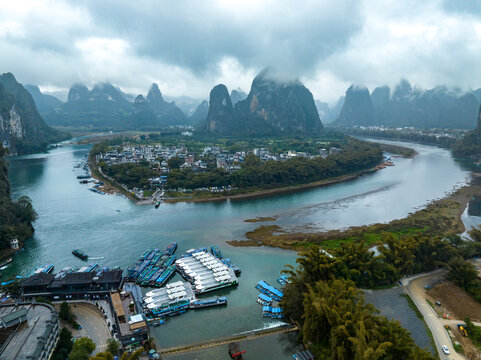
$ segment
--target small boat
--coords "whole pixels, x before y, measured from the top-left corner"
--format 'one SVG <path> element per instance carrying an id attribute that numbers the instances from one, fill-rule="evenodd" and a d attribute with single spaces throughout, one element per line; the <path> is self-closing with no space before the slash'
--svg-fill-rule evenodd
<path id="1" fill-rule="evenodd" d="M 72 252 L 72 254 L 78 257 L 83 260 L 87 260 L 88 259 L 88 255 L 84 253 L 80 250 L 78 249 L 74 249 Z"/>
<path id="2" fill-rule="evenodd" d="M 159 208 L 160 204 L 160 200 L 159 200 L 155 203 L 155 207 L 156 209 Z"/>
<path id="3" fill-rule="evenodd" d="M 211 245 L 211 251 L 213 255 L 217 258 L 221 259 L 222 258 L 222 254 L 219 248 L 215 245 Z"/>
<path id="4" fill-rule="evenodd" d="M 0 270 L 2 270 L 7 267 L 5 266 L 7 265 L 13 261 L 13 260 L 14 259 L 10 258 L 8 259 L 4 262 L 1 264 L 0 265 Z"/>
<path id="5" fill-rule="evenodd" d="M 44 265 L 42 272 L 47 273 L 51 273 L 53 271 L 54 267 L 54 265 L 53 264 L 49 264 L 45 266 Z"/>
<path id="6" fill-rule="evenodd" d="M 177 248 L 177 242 L 172 242 L 166 249 L 165 254 L 170 255 L 172 255 L 175 251 Z"/>
<path id="7" fill-rule="evenodd" d="M 229 354 L 232 360 L 242 360 L 243 358 L 243 354 L 247 351 L 240 351 L 240 348 L 238 343 L 237 342 L 233 342 L 229 344 Z"/>

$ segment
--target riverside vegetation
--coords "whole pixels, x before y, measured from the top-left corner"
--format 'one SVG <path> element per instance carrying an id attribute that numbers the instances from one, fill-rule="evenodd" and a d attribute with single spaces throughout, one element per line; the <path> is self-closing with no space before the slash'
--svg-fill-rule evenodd
<path id="1" fill-rule="evenodd" d="M 480 302 L 481 296 L 481 283 L 473 266 L 463 259 L 481 255 L 480 229 L 473 230 L 475 242 L 465 242 L 457 234 L 446 238 L 418 234 L 404 236 L 396 239 L 392 234 L 385 233 L 381 235 L 384 246 L 378 247 L 379 255 L 368 249 L 363 241 L 356 243 L 343 243 L 329 254 L 322 252 L 318 245 L 313 245 L 301 252 L 297 260 L 298 268 L 290 266 L 284 272 L 290 276 L 290 283 L 286 285 L 282 305 L 287 316 L 301 328 L 301 340 L 315 353 L 317 358 L 343 359 L 434 359 L 429 353 L 416 347 L 408 332 L 396 321 L 390 321 L 379 315 L 373 306 L 365 304 L 362 294 L 357 288 L 376 288 L 389 286 L 397 281 L 403 276 L 429 271 L 446 265 L 450 270 L 448 277 L 461 286 Z"/>
<path id="2" fill-rule="evenodd" d="M 13 202 L 10 197 L 10 186 L 8 178 L 8 166 L 5 157 L 9 152 L 0 145 L 0 219 L 2 219 L 0 225 L 0 256 L 4 256 L 10 252 L 10 239 L 17 238 L 21 242 L 32 235 L 34 231 L 32 224 L 37 218 L 37 214 L 33 208 L 31 201 L 27 196 L 23 196 Z"/>
<path id="3" fill-rule="evenodd" d="M 276 225 L 261 225 L 256 229 L 246 233 L 247 240 L 235 240 L 228 242 L 235 246 L 270 246 L 299 251 L 307 248 L 311 245 L 316 244 L 329 251 L 339 247 L 344 243 L 356 243 L 363 241 L 366 246 L 383 245 L 384 234 L 388 234 L 396 239 L 418 235 L 434 237 L 438 236 L 444 238 L 464 232 L 464 226 L 460 218 L 468 202 L 472 197 L 481 195 L 481 182 L 480 178 L 474 178 L 471 185 L 459 189 L 448 197 L 432 202 L 425 208 L 410 214 L 406 218 L 393 220 L 392 222 L 353 227 L 343 231 L 335 230 L 324 232 L 307 232 L 287 233 L 280 227 Z"/>
<path id="4" fill-rule="evenodd" d="M 394 265 L 371 259 L 373 254 L 351 244 L 345 248 L 345 256 L 332 258 L 321 252 L 319 246 L 314 246 L 299 255 L 297 269 L 291 268 L 287 270 L 291 282 L 285 286 L 284 296 L 281 304 L 287 317 L 299 325 L 302 342 L 314 353 L 316 358 L 337 360 L 358 359 L 368 360 L 381 359 L 407 359 L 426 360 L 436 359 L 430 353 L 416 346 L 408 331 L 403 328 L 398 321 L 394 321 L 378 315 L 378 311 L 371 305 L 365 303 L 361 291 L 356 288 L 368 272 L 371 278 L 374 273 L 396 272 Z M 351 261 L 344 263 L 345 259 Z"/>

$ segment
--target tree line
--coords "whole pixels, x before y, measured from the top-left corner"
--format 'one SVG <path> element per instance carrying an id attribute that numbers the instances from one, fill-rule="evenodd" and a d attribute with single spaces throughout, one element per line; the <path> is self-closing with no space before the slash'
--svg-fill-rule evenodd
<path id="1" fill-rule="evenodd" d="M 289 266 L 285 271 L 289 276 L 291 282 L 286 285 L 282 304 L 286 316 L 299 325 L 303 342 L 313 351 L 317 358 L 336 359 L 434 359 L 430 354 L 416 346 L 407 331 L 402 328 L 398 322 L 390 321 L 379 315 L 373 307 L 364 303 L 363 295 L 357 288 L 374 288 L 388 286 L 396 282 L 404 276 L 432 270 L 447 265 L 449 269 L 449 278 L 461 286 L 477 300 L 481 301 L 481 283 L 473 266 L 463 259 L 481 255 L 481 229 L 476 229 L 470 232 L 475 242 L 465 242 L 456 234 L 444 239 L 438 236 L 426 236 L 421 234 L 407 235 L 397 238 L 389 233 L 382 233 L 382 245 L 377 245 L 377 252 L 367 248 L 364 241 L 343 244 L 329 254 L 323 252 L 320 246 L 312 245 L 298 256 L 296 268 Z"/>
<path id="2" fill-rule="evenodd" d="M 295 157 L 286 161 L 268 161 L 264 163 L 253 154 L 249 154 L 241 164 L 241 169 L 231 173 L 227 172 L 220 168 L 216 168 L 202 173 L 197 173 L 190 170 L 172 170 L 169 175 L 167 186 L 171 188 L 183 188 L 192 189 L 215 186 L 231 186 L 244 189 L 249 188 L 273 188 L 301 184 L 318 181 L 370 168 L 380 163 L 382 159 L 382 151 L 377 145 L 350 139 L 344 147 L 342 152 L 325 158 L 320 157 L 312 159 L 301 157 Z"/>

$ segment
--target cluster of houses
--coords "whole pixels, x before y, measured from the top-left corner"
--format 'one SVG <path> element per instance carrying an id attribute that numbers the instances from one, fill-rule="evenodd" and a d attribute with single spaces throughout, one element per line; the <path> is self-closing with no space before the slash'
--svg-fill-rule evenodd
<path id="1" fill-rule="evenodd" d="M 202 153 L 196 154 L 189 152 L 184 144 L 179 144 L 176 146 L 166 146 L 159 144 L 155 145 L 125 145 L 113 147 L 107 152 L 96 155 L 96 159 L 97 163 L 104 162 L 109 165 L 128 163 L 137 163 L 143 161 L 147 161 L 156 168 L 159 174 L 158 178 L 150 179 L 153 187 L 166 184 L 168 175 L 171 170 L 168 164 L 169 159 L 174 158 L 178 158 L 183 159 L 184 163 L 179 166 L 181 170 L 190 169 L 195 172 L 202 172 L 208 170 L 208 163 L 213 164 L 218 168 L 222 168 L 227 172 L 231 173 L 241 169 L 241 164 L 245 159 L 247 154 L 251 153 L 258 157 L 262 162 L 271 161 L 284 161 L 296 157 L 303 157 L 311 159 L 319 157 L 325 158 L 330 155 L 339 153 L 342 150 L 333 146 L 328 149 L 320 149 L 318 154 L 313 155 L 305 152 L 298 152 L 290 150 L 286 153 L 275 154 L 264 148 L 258 148 L 248 151 L 244 151 L 232 153 L 225 153 L 222 148 L 215 146 L 205 146 Z M 230 191 L 230 189 L 215 189 L 218 191 Z"/>

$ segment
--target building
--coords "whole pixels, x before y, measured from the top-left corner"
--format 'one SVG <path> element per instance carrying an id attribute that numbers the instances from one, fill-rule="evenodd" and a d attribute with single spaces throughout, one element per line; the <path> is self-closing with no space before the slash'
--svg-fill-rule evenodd
<path id="1" fill-rule="evenodd" d="M 10 245 L 13 250 L 18 250 L 19 248 L 19 242 L 17 238 L 14 238 L 10 240 Z"/>
<path id="2" fill-rule="evenodd" d="M 141 312 L 141 309 L 137 309 L 135 303 L 133 300 L 133 295 L 129 292 L 123 291 L 121 292 L 117 291 L 110 294 L 110 302 L 114 315 L 118 338 L 122 344 L 124 350 L 131 348 L 135 348 L 149 339 L 149 329 L 145 319 Z"/>
<path id="3" fill-rule="evenodd" d="M 122 275 L 123 271 L 120 269 L 108 271 L 76 272 L 68 273 L 62 278 L 56 278 L 54 274 L 50 274 L 41 272 L 28 277 L 22 284 L 22 296 L 25 298 L 46 297 L 52 300 L 77 299 L 103 299 L 107 298 L 111 291 L 115 291 L 121 288 L 123 281 Z"/>
<path id="4" fill-rule="evenodd" d="M 54 308 L 48 304 L 38 303 L 20 303 L 16 304 L 0 305 L 0 360 L 46 360 L 50 358 L 54 350 L 59 334 L 58 315 Z"/>

